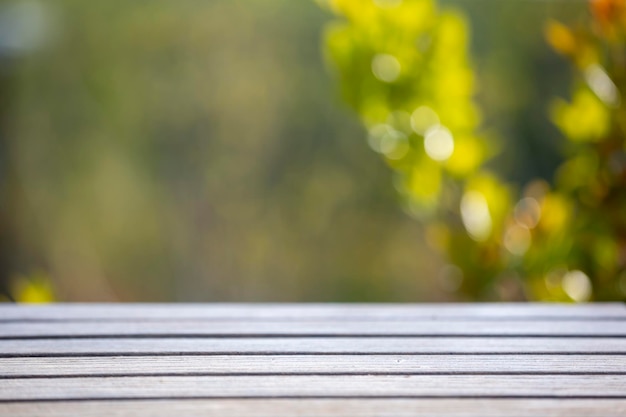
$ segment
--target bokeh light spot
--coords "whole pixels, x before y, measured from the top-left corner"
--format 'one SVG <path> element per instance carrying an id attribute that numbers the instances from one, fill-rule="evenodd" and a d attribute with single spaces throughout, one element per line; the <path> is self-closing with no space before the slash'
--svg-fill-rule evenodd
<path id="1" fill-rule="evenodd" d="M 492 229 L 492 221 L 487 201 L 483 195 L 476 191 L 468 191 L 463 196 L 460 207 L 462 220 L 465 227 L 471 238 L 477 241 L 483 241 L 487 239 Z"/>
<path id="2" fill-rule="evenodd" d="M 545 275 L 544 280 L 545 285 L 548 291 L 552 293 L 555 293 L 561 289 L 563 276 L 567 273 L 567 269 L 563 266 L 561 266 L 551 270 Z"/>
<path id="3" fill-rule="evenodd" d="M 429 157 L 436 161 L 444 161 L 451 157 L 454 150 L 454 140 L 452 134 L 446 127 L 439 125 L 431 128 L 425 133 L 424 142 L 425 151 Z"/>
<path id="4" fill-rule="evenodd" d="M 420 106 L 412 113 L 411 118 L 411 126 L 414 131 L 420 135 L 424 136 L 426 132 L 433 127 L 437 126 L 441 123 L 437 114 L 434 110 L 427 106 Z"/>
<path id="5" fill-rule="evenodd" d="M 562 283 L 563 288 L 567 295 L 575 301 L 580 302 L 586 301 L 590 299 L 592 292 L 591 282 L 588 276 L 583 272 L 579 270 L 573 270 L 564 275 Z"/>
<path id="6" fill-rule="evenodd" d="M 529 230 L 525 227 L 518 224 L 514 224 L 507 229 L 504 238 L 504 244 L 507 250 L 511 253 L 515 255 L 520 256 L 524 255 L 529 248 L 531 243 L 531 234 Z"/>
<path id="7" fill-rule="evenodd" d="M 391 159 L 400 159 L 405 156 L 409 149 L 408 139 L 405 134 L 395 129 L 391 126 L 386 124 L 380 124 L 371 128 L 369 132 L 368 141 L 369 146 L 375 151 L 382 154 Z"/>
<path id="8" fill-rule="evenodd" d="M 597 64 L 591 64 L 585 71 L 584 75 L 588 85 L 595 94 L 606 104 L 613 107 L 617 107 L 620 102 L 620 95 L 617 87 L 603 68 Z"/>
<path id="9" fill-rule="evenodd" d="M 521 226 L 531 229 L 537 226 L 541 216 L 541 208 L 539 204 L 535 198 L 527 197 L 522 199 L 517 203 L 515 207 L 514 212 L 515 221 Z"/>
<path id="10" fill-rule="evenodd" d="M 397 58 L 392 55 L 386 54 L 378 54 L 374 56 L 371 66 L 374 76 L 378 79 L 385 82 L 390 83 L 396 81 L 400 74 L 401 70 L 401 66 Z"/>

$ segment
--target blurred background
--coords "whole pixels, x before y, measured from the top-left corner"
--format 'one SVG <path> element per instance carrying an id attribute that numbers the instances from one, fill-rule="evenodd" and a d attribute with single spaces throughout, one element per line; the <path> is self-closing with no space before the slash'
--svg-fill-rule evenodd
<path id="1" fill-rule="evenodd" d="M 449 277 L 451 264 L 429 236 L 428 225 L 405 208 L 388 164 L 367 146 L 368 129 L 346 102 L 325 49 L 325 30 L 339 18 L 328 6 L 311 0 L 210 0 L 152 1 L 4 0 L 0 4 L 0 286 L 4 299 L 80 301 L 450 301 L 504 298 L 489 281 L 482 293 L 461 290 Z M 544 26 L 547 21 L 577 22 L 589 15 L 586 1 L 441 0 L 439 7 L 460 9 L 470 28 L 469 49 L 477 86 L 473 96 L 482 113 L 481 130 L 500 139 L 499 151 L 486 164 L 510 183 L 523 184 L 537 177 L 551 182 L 564 157 L 561 151 L 566 140 L 549 117 L 549 105 L 554 96 L 569 97 L 573 78 L 571 65 L 545 42 Z M 617 289 L 611 297 L 624 297 Z"/>

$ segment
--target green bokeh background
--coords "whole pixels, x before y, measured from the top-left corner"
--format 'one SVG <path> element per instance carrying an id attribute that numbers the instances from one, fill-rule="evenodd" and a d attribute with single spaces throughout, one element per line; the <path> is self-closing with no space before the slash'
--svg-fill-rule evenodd
<path id="1" fill-rule="evenodd" d="M 48 282 L 58 301 L 439 301 L 464 299 L 441 284 L 438 277 L 445 260 L 427 244 L 424 227 L 401 210 L 388 167 L 366 146 L 366 132 L 341 99 L 338 87 L 322 57 L 322 31 L 333 17 L 312 1 L 275 0 L 137 1 L 88 2 L 73 0 L 15 2 L 6 0 L 0 3 L 0 18 L 13 23 L 0 30 L 2 178 L 0 224 L 0 279 L 4 293 L 16 295 L 27 282 Z M 549 49 L 543 38 L 543 24 L 549 17 L 571 22 L 586 13 L 585 2 L 554 1 L 446 0 L 442 4 L 464 9 L 472 26 L 472 55 L 479 86 L 478 101 L 484 112 L 484 128 L 503 137 L 503 149 L 490 164 L 508 180 L 522 183 L 537 176 L 552 180 L 564 140 L 548 119 L 547 107 L 552 96 L 568 96 L 571 67 Z"/>

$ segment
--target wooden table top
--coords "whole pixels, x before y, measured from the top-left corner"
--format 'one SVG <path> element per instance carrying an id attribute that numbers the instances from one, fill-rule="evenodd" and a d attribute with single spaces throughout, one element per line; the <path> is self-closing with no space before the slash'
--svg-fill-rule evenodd
<path id="1" fill-rule="evenodd" d="M 568 416 L 626 416 L 626 305 L 617 303 L 576 305 L 550 304 L 58 304 L 43 306 L 0 304 L 0 415 L 5 416 L 268 416 L 396 416 Z"/>

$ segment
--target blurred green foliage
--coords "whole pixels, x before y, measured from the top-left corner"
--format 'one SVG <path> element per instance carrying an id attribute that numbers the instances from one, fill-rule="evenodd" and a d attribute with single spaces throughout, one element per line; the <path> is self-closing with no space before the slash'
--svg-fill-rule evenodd
<path id="1" fill-rule="evenodd" d="M 326 54 L 340 82 L 345 100 L 357 111 L 367 130 L 369 146 L 379 153 L 395 174 L 394 186 L 399 190 L 406 210 L 427 225 L 427 237 L 432 246 L 446 253 L 450 263 L 441 269 L 442 280 L 451 289 L 474 299 L 530 299 L 575 301 L 623 299 L 626 289 L 626 112 L 621 104 L 622 92 L 626 91 L 626 3 L 621 0 L 597 0 L 590 3 L 593 16 L 573 30 L 553 20 L 546 24 L 546 39 L 555 50 L 569 57 L 577 69 L 571 99 L 555 99 L 550 107 L 550 117 L 568 141 L 563 152 L 563 160 L 552 183 L 540 178 L 518 188 L 487 167 L 487 161 L 503 148 L 499 139 L 481 129 L 481 115 L 474 98 L 476 91 L 475 74 L 469 60 L 468 22 L 462 13 L 445 8 L 441 11 L 433 0 L 330 0 L 324 4 L 340 17 L 326 31 Z"/>
<path id="2" fill-rule="evenodd" d="M 336 14 L 334 19 L 311 2 L 284 0 L 138 1 L 0 0 L 0 287 L 18 300 L 131 300 L 384 301 L 514 299 L 577 300 L 622 298 L 626 291 L 624 211 L 624 136 L 623 1 L 596 0 L 588 19 L 576 25 L 548 21 L 548 16 L 571 23 L 581 13 L 579 2 L 504 2 L 497 0 L 335 0 L 317 0 Z M 324 26 L 324 56 L 340 83 L 343 99 L 359 113 L 362 123 L 356 122 L 336 99 L 319 52 L 321 31 Z M 375 154 L 359 143 L 364 136 Z M 396 209 L 399 199 L 408 217 Z"/>
<path id="3" fill-rule="evenodd" d="M 335 98 L 319 52 L 319 33 L 329 17 L 313 3 L 288 0 L 134 1 L 87 2 L 74 0 L 36 1 L 0 0 L 0 17 L 13 23 L 0 26 L 0 48 L 12 41 L 0 59 L 2 96 L 8 102 L 0 110 L 0 142 L 6 143 L 7 176 L 3 176 L 1 223 L 13 225 L 12 236 L 0 225 L 0 240 L 12 248 L 9 263 L 0 263 L 0 279 L 12 278 L 7 290 L 18 300 L 33 300 L 23 288 L 43 289 L 41 276 L 47 276 L 57 300 L 82 301 L 321 301 L 447 299 L 447 295 L 418 274 L 435 275 L 438 260 L 420 237 L 422 227 L 397 213 L 394 192 L 388 188 L 384 166 L 357 142 L 364 132 Z"/>

